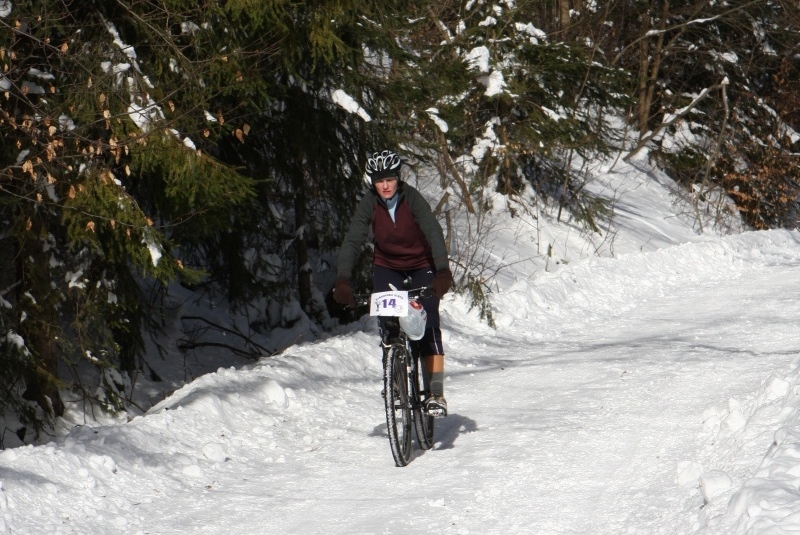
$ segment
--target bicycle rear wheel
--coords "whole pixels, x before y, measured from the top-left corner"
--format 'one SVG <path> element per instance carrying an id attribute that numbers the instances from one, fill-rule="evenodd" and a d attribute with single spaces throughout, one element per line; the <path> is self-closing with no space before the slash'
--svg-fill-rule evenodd
<path id="1" fill-rule="evenodd" d="M 424 450 L 430 449 L 433 445 L 434 441 L 434 417 L 429 415 L 423 408 L 423 401 L 422 370 L 419 369 L 422 364 L 420 359 L 415 357 L 415 365 L 413 368 L 411 380 L 412 393 L 415 429 L 419 447 Z"/>
<path id="2" fill-rule="evenodd" d="M 409 384 L 405 349 L 401 346 L 394 346 L 389 350 L 384 351 L 384 374 L 385 404 L 388 432 L 391 449 L 397 467 L 406 466 L 410 460 L 412 447 L 412 414 L 409 393 Z"/>

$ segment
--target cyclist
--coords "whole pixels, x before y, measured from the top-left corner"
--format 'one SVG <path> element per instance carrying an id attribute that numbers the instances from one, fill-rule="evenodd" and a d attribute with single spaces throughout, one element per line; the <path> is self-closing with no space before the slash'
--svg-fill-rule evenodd
<path id="1" fill-rule="evenodd" d="M 373 185 L 360 201 L 341 246 L 333 299 L 342 305 L 355 306 L 351 281 L 353 270 L 362 246 L 372 231 L 373 249 L 373 288 L 375 292 L 391 290 L 390 283 L 396 289 L 403 289 L 403 280 L 410 276 L 415 287 L 430 286 L 434 295 L 421 300 L 428 316 L 425 336 L 418 342 L 423 362 L 424 379 L 430 394 L 424 405 L 432 416 L 447 416 L 447 407 L 443 389 L 444 367 L 444 353 L 439 322 L 439 301 L 451 287 L 452 277 L 443 232 L 428 203 L 418 191 L 401 180 L 402 159 L 394 152 L 385 150 L 368 157 L 366 172 Z M 389 327 L 384 318 L 380 318 L 381 333 Z"/>

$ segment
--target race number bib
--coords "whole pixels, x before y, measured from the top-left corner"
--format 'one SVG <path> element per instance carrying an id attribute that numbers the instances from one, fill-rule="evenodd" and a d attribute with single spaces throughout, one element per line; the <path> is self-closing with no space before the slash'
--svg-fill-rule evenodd
<path id="1" fill-rule="evenodd" d="M 388 291 L 373 293 L 370 300 L 370 316 L 387 316 L 404 317 L 408 315 L 408 292 L 404 291 Z"/>

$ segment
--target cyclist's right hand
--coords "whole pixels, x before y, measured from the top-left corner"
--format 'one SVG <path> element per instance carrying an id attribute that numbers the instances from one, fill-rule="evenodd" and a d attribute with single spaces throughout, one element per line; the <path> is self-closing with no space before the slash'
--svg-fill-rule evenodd
<path id="1" fill-rule="evenodd" d="M 355 301 L 352 286 L 349 279 L 338 279 L 335 284 L 333 295 L 334 300 L 338 303 L 352 308 L 355 307 Z"/>

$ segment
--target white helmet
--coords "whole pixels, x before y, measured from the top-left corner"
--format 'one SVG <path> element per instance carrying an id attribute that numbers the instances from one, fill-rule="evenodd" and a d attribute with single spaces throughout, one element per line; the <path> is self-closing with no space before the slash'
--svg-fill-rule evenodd
<path id="1" fill-rule="evenodd" d="M 409 301 L 408 314 L 407 316 L 399 318 L 400 326 L 407 335 L 409 339 L 416 341 L 422 339 L 425 333 L 427 318 L 427 314 L 424 308 L 420 302 L 415 300 Z"/>
<path id="2" fill-rule="evenodd" d="M 380 152 L 375 152 L 368 158 L 366 168 L 366 173 L 373 183 L 381 178 L 392 177 L 399 178 L 402 161 L 398 154 L 388 150 Z"/>

